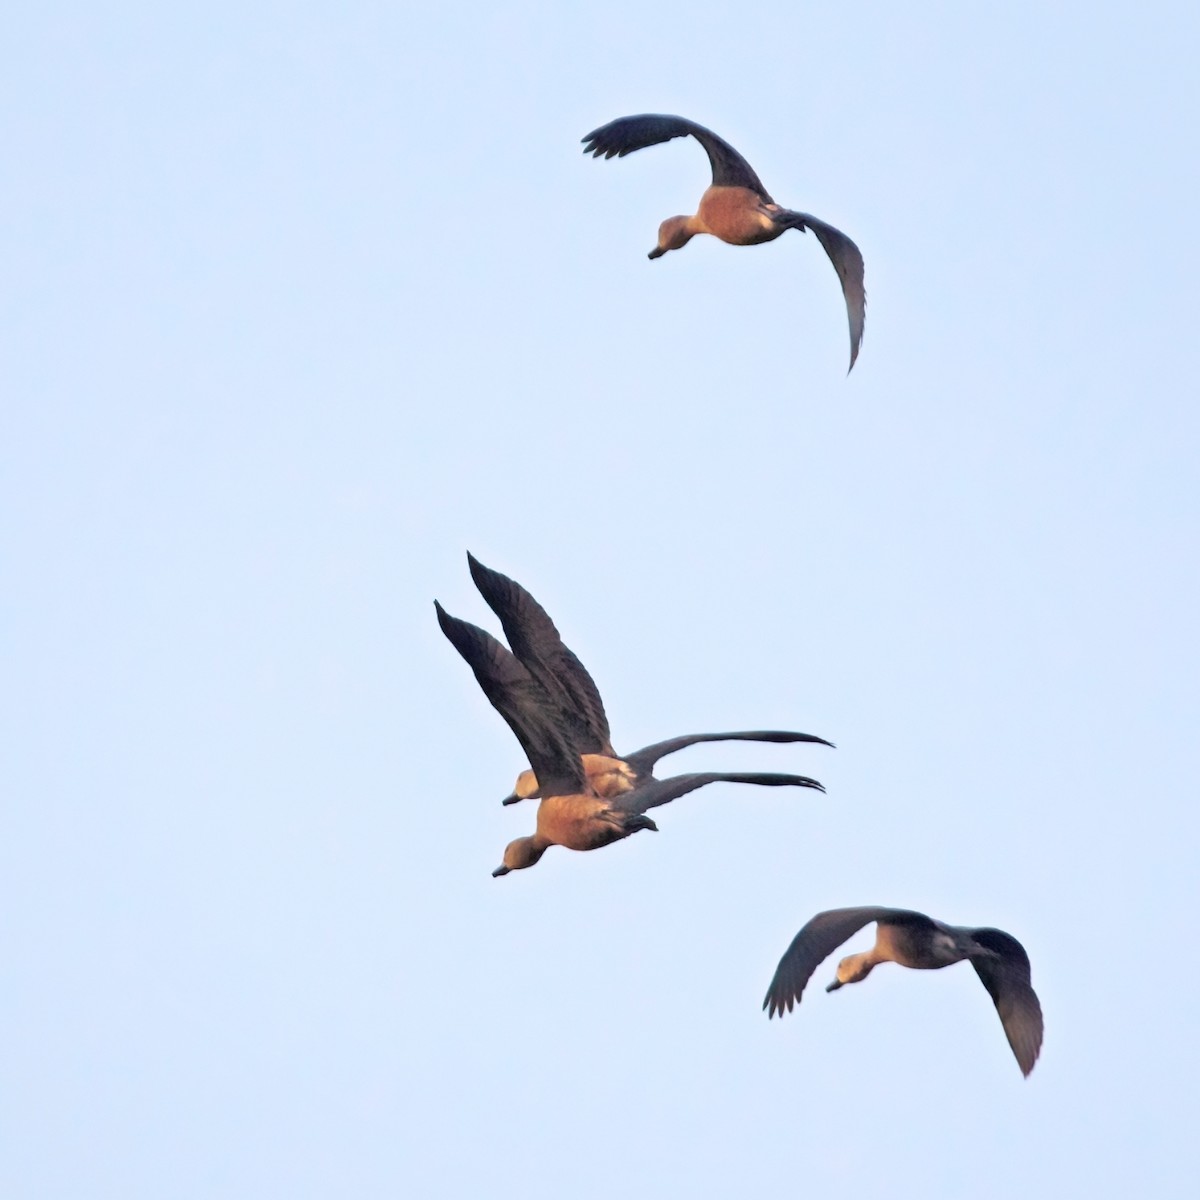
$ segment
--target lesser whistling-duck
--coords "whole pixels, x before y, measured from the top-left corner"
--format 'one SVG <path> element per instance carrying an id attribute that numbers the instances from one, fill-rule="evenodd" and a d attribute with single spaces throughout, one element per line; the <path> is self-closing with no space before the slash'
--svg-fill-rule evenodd
<path id="1" fill-rule="evenodd" d="M 731 782 L 770 786 L 795 786 L 825 790 L 817 780 L 791 774 L 703 772 L 662 779 L 643 778 L 615 796 L 604 796 L 590 785 L 581 760 L 561 723 L 561 711 L 536 679 L 510 651 L 482 629 L 451 616 L 435 601 L 438 620 L 444 633 L 471 667 L 485 695 L 517 736 L 542 786 L 535 835 L 514 840 L 505 850 L 501 866 L 492 873 L 496 876 L 534 865 L 551 844 L 582 851 L 595 849 L 644 829 L 657 830 L 647 811 L 713 782 Z"/>
<path id="2" fill-rule="evenodd" d="M 876 943 L 870 950 L 842 958 L 827 992 L 864 979 L 875 966 L 886 961 L 917 969 L 937 969 L 968 959 L 997 1007 L 1006 1036 L 1023 1074 L 1028 1076 L 1037 1060 L 1043 1038 L 1043 1019 L 1039 1000 L 1032 987 L 1030 962 L 1023 946 L 1012 936 L 998 929 L 949 926 L 920 913 L 906 910 L 872 906 L 830 910 L 817 914 L 800 930 L 782 957 L 763 1003 L 770 1017 L 792 1010 L 817 966 L 842 943 L 871 921 L 877 923 Z"/>
<path id="3" fill-rule="evenodd" d="M 709 234 L 733 245 L 753 245 L 773 240 L 789 229 L 812 230 L 829 257 L 841 281 L 848 314 L 851 346 L 850 370 L 858 357 L 865 319 L 864 265 L 861 253 L 853 241 L 837 229 L 806 213 L 788 210 L 775 203 L 747 161 L 725 141 L 706 128 L 676 115 L 643 114 L 618 118 L 583 137 L 584 152 L 596 157 L 621 157 L 649 146 L 687 135 L 694 137 L 706 151 L 712 167 L 712 183 L 702 196 L 696 215 L 670 217 L 660 225 L 657 246 L 647 256 L 653 260 L 672 250 L 682 248 L 695 234 Z"/>
<path id="4" fill-rule="evenodd" d="M 596 684 L 578 657 L 564 644 L 555 624 L 535 598 L 515 580 L 485 566 L 468 553 L 470 572 L 479 591 L 500 620 L 511 650 L 557 705 L 560 725 L 582 760 L 589 783 L 601 796 L 613 796 L 632 789 L 640 779 L 650 776 L 656 763 L 662 758 L 697 743 L 735 740 L 779 743 L 812 742 L 833 746 L 822 737 L 791 731 L 764 730 L 689 734 L 667 739 L 628 754 L 618 754 L 612 745 L 607 715 Z M 502 801 L 505 805 L 541 795 L 535 771 L 521 771 L 512 793 Z"/>

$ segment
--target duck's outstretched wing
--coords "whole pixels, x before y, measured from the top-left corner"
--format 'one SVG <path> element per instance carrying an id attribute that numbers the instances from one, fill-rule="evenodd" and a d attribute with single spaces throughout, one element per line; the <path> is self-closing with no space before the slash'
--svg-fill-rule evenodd
<path id="1" fill-rule="evenodd" d="M 510 578 L 485 566 L 468 553 L 470 573 L 479 591 L 500 620 L 512 651 L 561 709 L 560 723 L 572 741 L 576 752 L 614 756 L 606 713 L 596 684 L 577 656 L 565 645 L 551 618 L 527 590 Z"/>
<path id="2" fill-rule="evenodd" d="M 543 795 L 571 795 L 586 792 L 586 779 L 580 758 L 557 723 L 557 708 L 537 681 L 510 651 L 484 630 L 449 614 L 435 601 L 438 622 L 443 632 L 471 668 L 484 693 L 515 734 L 538 778 Z"/>
<path id="3" fill-rule="evenodd" d="M 810 228 L 825 250 L 840 280 L 847 310 L 851 344 L 850 365 L 852 369 L 859 353 L 865 322 L 865 305 L 864 262 L 860 250 L 850 238 L 834 227 L 806 213 L 793 212 L 789 210 L 786 215 L 796 227 Z"/>
<path id="4" fill-rule="evenodd" d="M 812 974 L 824 959 L 867 924 L 873 922 L 907 923 L 934 926 L 934 922 L 924 914 L 878 906 L 866 906 L 823 911 L 810 919 L 797 934 L 780 960 L 763 1002 L 763 1007 L 771 1018 L 777 1013 L 781 1016 L 800 1002 L 802 993 Z"/>
<path id="5" fill-rule="evenodd" d="M 741 783 L 763 786 L 793 786 L 825 790 L 822 784 L 808 777 L 778 773 L 743 773 L 707 772 L 681 775 L 661 780 L 653 779 L 640 783 L 630 791 L 608 800 L 609 808 L 628 814 L 640 814 L 669 802 L 708 784 L 719 782 Z"/>
<path id="6" fill-rule="evenodd" d="M 780 743 L 809 742 L 822 744 L 832 747 L 833 743 L 814 735 L 787 731 L 737 731 L 683 735 L 658 742 L 624 756 L 624 761 L 639 774 L 649 774 L 660 759 L 694 744 L 723 741 L 743 741 Z"/>
<path id="7" fill-rule="evenodd" d="M 1015 938 L 1000 930 L 985 928 L 970 931 L 975 941 L 999 955 L 997 959 L 972 957 L 971 962 L 997 1008 L 1010 1046 L 1024 1075 L 1028 1076 L 1037 1060 L 1043 1040 L 1043 1018 L 1039 1000 L 1031 985 L 1031 968 L 1027 953 Z"/>
<path id="8" fill-rule="evenodd" d="M 713 186 L 743 187 L 755 191 L 766 203 L 774 203 L 765 188 L 745 158 L 719 136 L 702 126 L 678 116 L 658 114 L 643 114 L 619 118 L 591 132 L 583 138 L 584 152 L 596 157 L 622 157 L 635 151 L 679 137 L 692 135 L 703 147 L 711 161 Z"/>

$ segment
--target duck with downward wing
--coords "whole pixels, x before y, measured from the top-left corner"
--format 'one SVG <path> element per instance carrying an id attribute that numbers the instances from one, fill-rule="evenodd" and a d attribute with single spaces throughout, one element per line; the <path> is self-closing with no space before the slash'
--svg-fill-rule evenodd
<path id="1" fill-rule="evenodd" d="M 800 930 L 781 959 L 762 1006 L 770 1017 L 793 1009 L 818 964 L 869 922 L 877 922 L 876 944 L 867 951 L 842 958 L 827 992 L 863 980 L 879 963 L 892 962 L 914 969 L 939 969 L 968 959 L 996 1006 L 1009 1043 L 1023 1074 L 1028 1076 L 1038 1058 L 1043 1038 L 1043 1019 L 1039 1000 L 1031 985 L 1031 966 L 1025 950 L 1014 937 L 998 929 L 949 926 L 918 912 L 873 906 L 830 910 L 817 914 Z"/>
<path id="2" fill-rule="evenodd" d="M 712 182 L 702 196 L 696 215 L 668 217 L 660 226 L 657 245 L 647 256 L 652 260 L 686 245 L 696 234 L 708 234 L 733 245 L 752 245 L 774 240 L 790 229 L 811 230 L 823 246 L 841 281 L 849 319 L 851 350 L 850 370 L 858 357 L 865 320 L 864 263 L 857 245 L 842 232 L 808 214 L 789 210 L 775 203 L 747 161 L 735 149 L 710 130 L 676 115 L 643 114 L 618 118 L 583 137 L 584 152 L 596 157 L 622 157 L 641 149 L 679 137 L 692 135 L 706 151 L 712 168 Z"/>

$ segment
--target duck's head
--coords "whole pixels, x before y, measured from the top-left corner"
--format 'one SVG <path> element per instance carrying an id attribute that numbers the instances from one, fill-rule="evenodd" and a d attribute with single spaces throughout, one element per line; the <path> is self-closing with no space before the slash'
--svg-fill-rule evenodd
<path id="1" fill-rule="evenodd" d="M 867 953 L 847 956 L 840 961 L 837 968 L 835 980 L 827 986 L 826 991 L 831 992 L 838 989 L 846 984 L 858 982 L 866 978 L 875 964 Z"/>
<path id="2" fill-rule="evenodd" d="M 510 842 L 504 853 L 502 865 L 492 872 L 493 877 L 500 877 L 514 870 L 525 869 L 535 864 L 543 854 L 546 847 L 538 843 L 531 837 L 522 837 Z"/>
<path id="3" fill-rule="evenodd" d="M 539 798 L 539 786 L 535 773 L 530 768 L 521 772 L 517 778 L 513 791 L 501 803 L 505 805 L 510 805 L 531 798 Z"/>
<path id="4" fill-rule="evenodd" d="M 658 242 L 656 248 L 649 253 L 648 257 L 652 260 L 662 256 L 668 251 L 679 249 L 686 245 L 693 235 L 690 225 L 692 218 L 685 216 L 674 216 L 662 222 L 659 229 Z"/>

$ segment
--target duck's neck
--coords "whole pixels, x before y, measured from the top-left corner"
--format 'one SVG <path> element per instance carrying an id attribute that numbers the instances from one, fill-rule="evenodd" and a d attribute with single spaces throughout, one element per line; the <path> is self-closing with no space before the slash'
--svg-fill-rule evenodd
<path id="1" fill-rule="evenodd" d="M 842 959 L 838 966 L 837 973 L 837 981 L 842 984 L 854 983 L 865 979 L 876 965 L 883 960 L 877 953 L 877 947 L 873 947 L 867 951 L 851 955 Z"/>
<path id="2" fill-rule="evenodd" d="M 682 248 L 694 235 L 705 231 L 703 225 L 696 216 L 674 216 L 662 222 L 659 231 L 658 248 L 661 253 Z"/>

